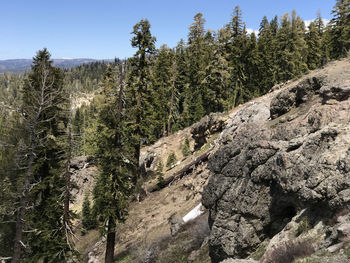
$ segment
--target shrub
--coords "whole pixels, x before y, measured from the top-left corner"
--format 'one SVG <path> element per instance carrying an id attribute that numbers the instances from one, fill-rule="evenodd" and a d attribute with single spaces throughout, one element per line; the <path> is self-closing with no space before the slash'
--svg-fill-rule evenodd
<path id="1" fill-rule="evenodd" d="M 96 213 L 94 213 L 94 209 L 91 208 L 90 202 L 88 194 L 85 197 L 83 204 L 82 211 L 82 225 L 83 229 L 82 231 L 82 235 L 86 234 L 86 231 L 96 228 L 97 224 L 96 215 Z"/>
<path id="2" fill-rule="evenodd" d="M 174 163 L 175 165 L 176 160 L 177 160 L 176 156 L 174 152 L 173 152 L 171 153 L 170 153 L 167 159 L 167 163 L 166 164 L 167 168 L 170 168 Z"/>
<path id="3" fill-rule="evenodd" d="M 345 254 L 348 259 L 350 259 L 350 249 L 349 249 L 345 251 Z"/>
<path id="4" fill-rule="evenodd" d="M 260 260 L 263 255 L 265 252 L 266 247 L 265 245 L 261 245 L 248 257 L 253 259 L 256 260 Z"/>
<path id="5" fill-rule="evenodd" d="M 314 253 L 314 249 L 310 240 L 306 240 L 298 241 L 290 241 L 283 244 L 274 249 L 269 255 L 264 255 L 264 262 L 285 263 L 291 263 L 295 260 L 299 258 L 303 258 L 308 256 Z"/>
<path id="6" fill-rule="evenodd" d="M 165 182 L 164 178 L 163 169 L 163 163 L 160 161 L 158 164 L 156 171 L 157 179 L 157 185 L 159 189 L 163 188 Z"/>
<path id="7" fill-rule="evenodd" d="M 311 228 L 308 217 L 306 216 L 304 216 L 301 220 L 299 224 L 297 229 L 296 236 L 298 236 L 309 231 Z"/>
<path id="8" fill-rule="evenodd" d="M 190 149 L 189 139 L 186 137 L 185 142 L 182 148 L 182 153 L 184 157 L 185 155 L 185 157 L 189 155 L 190 155 L 191 152 Z"/>

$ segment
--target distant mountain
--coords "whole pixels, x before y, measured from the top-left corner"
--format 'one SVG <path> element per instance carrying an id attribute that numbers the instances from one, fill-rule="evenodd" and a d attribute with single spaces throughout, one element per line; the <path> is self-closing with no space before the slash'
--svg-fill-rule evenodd
<path id="1" fill-rule="evenodd" d="M 7 60 L 0 60 L 0 73 L 10 72 L 13 73 L 23 73 L 30 70 L 30 67 L 32 63 L 32 59 L 11 59 Z M 53 59 L 53 64 L 56 66 L 64 68 L 69 68 L 74 66 L 78 66 L 83 64 L 94 63 L 92 62 L 103 61 L 101 60 L 91 59 L 87 58 L 73 59 L 68 59 L 62 58 L 64 59 Z M 108 62 L 113 61 L 114 60 L 107 59 L 109 60 L 102 60 Z"/>

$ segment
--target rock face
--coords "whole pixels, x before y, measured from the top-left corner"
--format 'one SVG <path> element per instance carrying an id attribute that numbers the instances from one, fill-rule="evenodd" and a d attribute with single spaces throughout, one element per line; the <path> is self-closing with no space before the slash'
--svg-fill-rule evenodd
<path id="1" fill-rule="evenodd" d="M 304 209 L 308 209 L 310 218 L 329 218 L 338 210 L 350 205 L 350 114 L 349 87 L 350 71 L 341 74 L 342 79 L 334 84 L 326 73 L 311 76 L 279 92 L 271 101 L 270 105 L 266 103 L 249 105 L 231 117 L 231 122 L 223 132 L 221 138 L 221 146 L 209 160 L 208 166 L 212 175 L 203 192 L 202 199 L 203 205 L 210 209 L 210 219 L 211 233 L 209 245 L 212 262 L 219 262 L 228 258 L 246 258 L 265 238 L 271 238 L 283 229 L 297 213 Z M 344 226 L 343 233 L 349 230 Z"/>
<path id="2" fill-rule="evenodd" d="M 195 140 L 195 147 L 194 145 L 195 150 L 197 150 L 201 148 L 207 141 L 208 136 L 209 136 L 214 133 L 222 131 L 223 128 L 225 123 L 225 119 L 223 118 L 222 114 L 216 113 L 212 113 L 204 117 L 198 122 L 193 125 L 191 129 L 192 138 Z"/>

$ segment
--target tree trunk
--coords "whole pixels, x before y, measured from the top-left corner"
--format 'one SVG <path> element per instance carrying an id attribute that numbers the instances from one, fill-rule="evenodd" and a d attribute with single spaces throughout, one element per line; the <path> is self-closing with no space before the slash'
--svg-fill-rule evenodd
<path id="1" fill-rule="evenodd" d="M 33 147 L 29 157 L 27 170 L 23 188 L 22 194 L 20 198 L 20 206 L 17 215 L 15 231 L 14 247 L 12 260 L 11 263 L 19 263 L 21 260 L 22 245 L 23 233 L 24 224 L 23 223 L 25 213 L 27 208 L 28 198 L 29 193 L 30 181 L 32 177 L 33 171 L 33 167 L 35 155 L 34 151 L 35 147 L 35 143 L 33 140 L 32 145 Z"/>
<path id="2" fill-rule="evenodd" d="M 167 132 L 167 136 L 171 135 L 172 121 L 173 108 L 174 102 L 175 85 L 175 81 L 173 81 L 171 93 L 171 97 L 169 110 L 168 127 Z"/>
<path id="3" fill-rule="evenodd" d="M 72 129 L 72 113 L 71 104 L 70 107 L 69 111 L 68 130 L 68 139 L 67 158 L 66 162 L 65 179 L 64 202 L 63 224 L 63 234 L 67 236 L 68 239 L 68 233 L 67 231 L 69 227 L 69 219 L 70 221 L 69 212 L 70 196 L 71 178 L 70 169 L 71 161 L 72 141 L 72 135 L 71 137 Z"/>
<path id="4" fill-rule="evenodd" d="M 116 148 L 120 148 L 122 147 L 121 142 L 121 131 L 120 127 L 122 119 L 123 101 L 124 84 L 125 72 L 124 63 L 122 64 L 121 75 L 121 82 L 118 101 L 118 109 L 116 117 L 116 122 L 117 126 L 115 128 L 115 132 L 114 147 Z M 114 217 L 110 216 L 108 220 L 108 231 L 107 235 L 106 246 L 105 263 L 113 263 L 114 261 L 114 252 L 115 242 L 116 230 L 115 228 L 116 226 Z M 114 192 L 113 196 L 113 200 L 114 206 L 117 206 L 117 196 Z M 114 189 L 111 190 L 114 191 Z"/>
<path id="5" fill-rule="evenodd" d="M 115 229 L 115 223 L 113 218 L 111 216 L 108 221 L 108 231 L 106 243 L 106 250 L 105 259 L 105 263 L 114 263 L 114 256 L 115 238 L 116 234 Z"/>

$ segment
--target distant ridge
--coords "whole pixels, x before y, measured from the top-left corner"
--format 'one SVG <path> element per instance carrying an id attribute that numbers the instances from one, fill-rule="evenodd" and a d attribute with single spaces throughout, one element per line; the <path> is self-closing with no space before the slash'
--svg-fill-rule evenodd
<path id="1" fill-rule="evenodd" d="M 0 73 L 23 73 L 30 70 L 30 67 L 32 63 L 32 59 L 10 59 L 6 60 L 0 60 Z M 99 60 L 95 59 L 83 58 L 74 59 L 62 58 L 60 59 L 53 59 L 53 64 L 56 66 L 64 68 L 68 68 L 85 64 L 101 61 L 109 62 L 114 61 L 111 59 Z"/>

